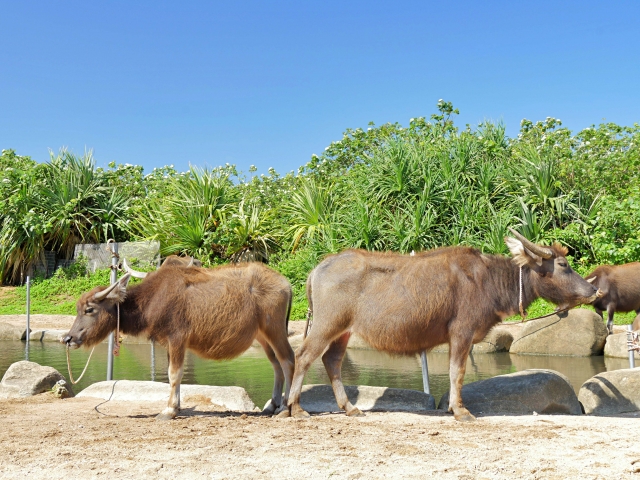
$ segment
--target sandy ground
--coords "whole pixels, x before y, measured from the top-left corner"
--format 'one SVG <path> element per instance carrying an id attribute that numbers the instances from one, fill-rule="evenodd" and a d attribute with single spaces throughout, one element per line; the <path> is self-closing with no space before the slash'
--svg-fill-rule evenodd
<path id="1" fill-rule="evenodd" d="M 364 418 L 349 418 L 342 414 L 323 414 L 304 420 L 275 418 L 227 412 L 198 398 L 188 398 L 179 417 L 171 422 L 157 422 L 154 417 L 162 407 L 163 403 L 106 402 L 91 398 L 55 399 L 49 393 L 21 400 L 0 401 L 0 415 L 4 426 L 0 434 L 0 478 L 217 478 L 348 478 L 432 478 L 453 479 L 574 478 L 597 479 L 640 478 L 640 442 L 636 439 L 640 418 L 569 416 L 543 416 L 483 417 L 472 423 L 458 423 L 450 415 L 440 412 L 425 414 L 395 413 L 368 413 Z"/>
<path id="2" fill-rule="evenodd" d="M 342 478 L 430 478 L 455 479 L 572 478 L 599 479 L 640 478 L 640 417 L 538 416 L 485 417 L 463 425 L 444 412 L 414 413 L 368 413 L 364 418 L 349 418 L 342 414 L 323 414 L 304 420 L 271 418 L 258 415 L 228 412 L 197 397 L 187 398 L 180 416 L 172 422 L 156 422 L 155 417 L 165 403 L 106 402 L 90 398 L 56 399 L 47 393 L 32 398 L 0 401 L 0 478 L 97 478 L 109 476 L 116 478 Z M 74 318 L 55 316 L 32 317 L 32 328 L 69 328 Z M 291 322 L 290 334 L 299 333 L 305 322 Z"/>

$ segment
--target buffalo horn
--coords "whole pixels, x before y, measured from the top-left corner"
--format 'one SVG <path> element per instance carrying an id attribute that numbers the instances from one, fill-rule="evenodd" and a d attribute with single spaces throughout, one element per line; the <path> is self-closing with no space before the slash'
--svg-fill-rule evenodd
<path id="1" fill-rule="evenodd" d="M 194 258 L 192 257 L 190 257 L 190 260 L 187 266 L 188 267 L 192 267 L 194 264 Z"/>
<path id="2" fill-rule="evenodd" d="M 116 282 L 105 289 L 95 294 L 93 300 L 96 301 L 101 301 L 105 299 L 111 291 L 112 291 L 117 287 L 119 286 L 119 282 Z"/>
<path id="3" fill-rule="evenodd" d="M 124 260 L 123 258 L 123 263 L 122 265 L 123 269 L 134 277 L 137 278 L 143 279 L 147 276 L 147 272 L 142 272 L 136 271 L 130 268 L 127 263 L 125 258 Z"/>
<path id="4" fill-rule="evenodd" d="M 518 232 L 513 229 L 509 227 L 509 231 L 523 244 L 525 248 L 537 255 L 545 259 L 549 259 L 553 256 L 553 252 L 551 249 L 543 247 L 532 242 L 526 238 Z"/>

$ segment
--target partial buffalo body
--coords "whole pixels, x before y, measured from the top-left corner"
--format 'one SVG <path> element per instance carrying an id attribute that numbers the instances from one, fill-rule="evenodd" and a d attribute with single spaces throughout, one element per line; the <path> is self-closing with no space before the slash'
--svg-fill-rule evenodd
<path id="1" fill-rule="evenodd" d="M 355 333 L 377 349 L 394 354 L 413 355 L 446 342 L 450 348 L 450 392 L 449 409 L 459 421 L 475 419 L 462 404 L 461 393 L 467 358 L 472 345 L 481 341 L 493 326 L 505 318 L 518 312 L 520 294 L 519 267 L 522 273 L 522 302 L 524 309 L 539 296 L 565 307 L 591 302 L 596 296 L 597 290 L 571 269 L 565 257 L 567 251 L 558 245 L 548 247 L 536 245 L 513 231 L 518 238 L 506 238 L 513 258 L 483 254 L 477 250 L 465 247 L 448 247 L 412 256 L 389 253 L 377 253 L 359 250 L 350 250 L 328 257 L 311 272 L 307 281 L 307 296 L 313 315 L 313 323 L 308 335 L 296 353 L 295 371 L 289 400 L 290 414 L 296 417 L 308 416 L 299 403 L 304 376 L 314 360 L 321 355 L 332 385 L 338 406 L 346 411 L 347 415 L 361 415 L 360 410 L 352 405 L 347 397 L 341 378 L 341 364 L 351 334 Z"/>
<path id="2" fill-rule="evenodd" d="M 585 279 L 601 290 L 603 295 L 594 301 L 593 305 L 597 313 L 602 317 L 606 309 L 608 315 L 607 326 L 609 333 L 613 333 L 613 324 L 614 312 L 626 313 L 634 310 L 640 316 L 640 261 L 626 264 L 614 266 L 612 265 L 605 265 L 598 267 L 592 272 Z"/>
<path id="3" fill-rule="evenodd" d="M 186 348 L 190 349 L 202 357 L 216 360 L 233 358 L 244 352 L 256 338 L 260 342 L 272 364 L 275 374 L 273 394 L 265 409 L 268 414 L 286 406 L 294 367 L 294 354 L 287 337 L 287 325 L 291 302 L 291 287 L 286 278 L 260 263 L 241 264 L 211 269 L 165 264 L 161 268 L 148 274 L 143 282 L 126 289 L 130 274 L 123 276 L 120 281 L 109 287 L 97 287 L 81 296 L 77 304 L 77 317 L 71 329 L 62 341 L 71 347 L 92 346 L 100 342 L 116 329 L 117 305 L 120 311 L 120 328 L 124 334 L 144 335 L 166 347 L 169 355 L 169 375 L 171 393 L 167 408 L 159 415 L 159 419 L 174 419 L 180 409 L 180 385 Z M 282 391 L 285 381 L 286 385 L 283 401 Z"/>
<path id="4" fill-rule="evenodd" d="M 188 256 L 182 257 L 175 255 L 171 255 L 166 257 L 161 266 L 162 267 L 175 266 L 184 266 L 189 267 L 193 266 L 198 267 L 202 267 L 201 261 L 193 257 Z"/>
<path id="5" fill-rule="evenodd" d="M 182 257 L 175 255 L 169 255 L 162 263 L 160 268 L 175 267 L 202 267 L 201 261 L 190 256 Z M 142 272 L 131 269 L 124 258 L 123 260 L 122 268 L 132 276 L 141 279 L 146 278 L 148 272 Z"/>

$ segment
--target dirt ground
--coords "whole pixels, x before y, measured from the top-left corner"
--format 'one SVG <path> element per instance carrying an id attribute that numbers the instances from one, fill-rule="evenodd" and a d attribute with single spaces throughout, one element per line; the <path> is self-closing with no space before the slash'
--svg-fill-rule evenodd
<path id="1" fill-rule="evenodd" d="M 449 414 L 369 413 L 363 418 L 349 418 L 342 414 L 323 414 L 304 420 L 275 418 L 227 412 L 198 398 L 187 398 L 180 416 L 171 422 L 157 422 L 154 417 L 163 407 L 162 403 L 106 402 L 91 398 L 56 399 L 48 393 L 25 399 L 0 401 L 0 415 L 3 425 L 0 435 L 0 478 L 213 478 L 217 479 L 288 478 L 428 478 L 457 479 L 570 478 L 599 479 L 640 478 L 640 443 L 637 439 L 640 418 L 569 416 L 545 416 L 482 417 L 473 423 L 459 424 Z"/>

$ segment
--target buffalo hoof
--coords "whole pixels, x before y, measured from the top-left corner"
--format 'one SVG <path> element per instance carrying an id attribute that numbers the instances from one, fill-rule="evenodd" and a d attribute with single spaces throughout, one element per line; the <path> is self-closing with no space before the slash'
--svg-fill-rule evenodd
<path id="1" fill-rule="evenodd" d="M 365 415 L 359 408 L 355 407 L 352 408 L 352 409 L 346 412 L 346 415 L 350 417 L 364 417 Z"/>
<path id="2" fill-rule="evenodd" d="M 291 417 L 291 414 L 288 407 L 284 407 L 284 409 L 280 410 L 276 413 L 276 418 L 287 418 Z"/>
<path id="3" fill-rule="evenodd" d="M 167 421 L 176 418 L 178 412 L 174 409 L 167 408 L 162 412 L 156 416 L 156 420 L 159 421 Z"/>
<path id="4" fill-rule="evenodd" d="M 275 405 L 272 399 L 269 399 L 265 405 L 262 410 L 262 413 L 266 415 L 273 415 L 278 407 Z"/>
<path id="5" fill-rule="evenodd" d="M 474 421 L 477 419 L 466 409 L 461 409 L 457 412 L 454 412 L 454 418 L 458 421 L 463 422 L 467 422 Z"/>
<path id="6" fill-rule="evenodd" d="M 303 419 L 309 418 L 310 416 L 311 415 L 300 407 L 298 406 L 296 407 L 292 407 L 290 416 L 294 418 Z"/>

